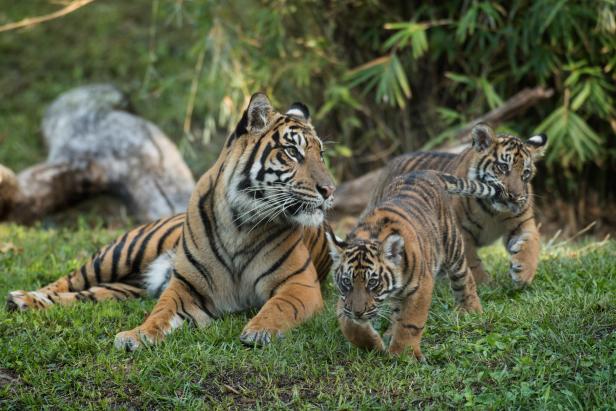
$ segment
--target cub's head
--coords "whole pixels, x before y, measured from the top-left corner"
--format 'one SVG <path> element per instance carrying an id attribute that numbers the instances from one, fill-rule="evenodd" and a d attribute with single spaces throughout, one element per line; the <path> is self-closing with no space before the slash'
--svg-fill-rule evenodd
<path id="1" fill-rule="evenodd" d="M 228 139 L 226 145 L 236 151 L 237 164 L 225 166 L 233 170 L 228 191 L 235 219 L 253 224 L 266 223 L 274 221 L 285 221 L 307 226 L 316 226 L 323 222 L 325 210 L 332 207 L 333 200 L 334 184 L 323 160 L 323 145 L 310 122 L 310 113 L 303 103 L 295 103 L 283 114 L 274 111 L 268 98 L 263 93 L 256 93 L 252 98 L 235 131 Z"/>
<path id="2" fill-rule="evenodd" d="M 341 314 L 357 322 L 370 321 L 378 315 L 380 304 L 399 290 L 403 286 L 402 275 L 402 266 L 405 260 L 404 238 L 397 234 L 390 234 L 384 241 L 372 240 L 363 240 L 354 238 L 344 241 L 338 240 L 333 233 L 328 233 L 327 237 L 333 262 L 334 282 L 341 296 L 343 302 Z"/>
<path id="3" fill-rule="evenodd" d="M 500 182 L 506 189 L 506 199 L 492 200 L 489 204 L 495 211 L 517 213 L 525 208 L 530 198 L 531 188 L 530 183 L 535 173 L 535 162 L 541 158 L 547 146 L 547 136 L 542 134 L 531 137 L 526 141 L 522 141 L 517 137 L 509 135 L 502 135 L 496 136 L 492 128 L 484 124 L 478 124 L 472 130 L 472 146 L 476 153 L 469 169 L 468 179 L 477 179 L 483 182 Z"/>

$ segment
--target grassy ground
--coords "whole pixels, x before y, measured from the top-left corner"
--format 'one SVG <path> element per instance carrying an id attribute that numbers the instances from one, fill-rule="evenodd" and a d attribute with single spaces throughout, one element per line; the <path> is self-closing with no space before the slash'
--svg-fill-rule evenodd
<path id="1" fill-rule="evenodd" d="M 231 315 L 203 331 L 182 328 L 160 346 L 130 354 L 112 349 L 114 333 L 140 324 L 154 304 L 149 300 L 56 307 L 43 312 L 9 314 L 0 310 L 0 408 L 185 408 L 236 407 L 349 409 L 429 407 L 531 408 L 616 408 L 616 242 L 611 242 L 561 247 L 544 252 L 537 279 L 529 290 L 514 291 L 505 277 L 507 260 L 500 246 L 484 251 L 489 270 L 498 274 L 498 287 L 480 290 L 486 314 L 479 316 L 458 316 L 452 309 L 452 295 L 444 283 L 437 290 L 422 347 L 429 364 L 419 365 L 410 357 L 395 359 L 373 353 L 362 352 L 350 346 L 339 333 L 332 310 L 334 295 L 329 286 L 327 311 L 266 349 L 249 349 L 240 344 L 238 336 L 249 315 Z M 74 229 L 46 230 L 0 225 L 0 305 L 8 290 L 37 287 L 60 276 L 118 233 L 81 225 Z"/>

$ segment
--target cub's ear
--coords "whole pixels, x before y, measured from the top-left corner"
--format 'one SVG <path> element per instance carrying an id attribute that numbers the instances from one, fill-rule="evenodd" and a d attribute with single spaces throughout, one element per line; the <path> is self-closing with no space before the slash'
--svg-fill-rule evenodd
<path id="1" fill-rule="evenodd" d="M 271 115 L 273 112 L 273 108 L 267 96 L 263 93 L 257 93 L 252 95 L 249 105 L 245 113 L 246 119 L 246 130 L 252 133 L 257 133 L 264 130 L 269 124 Z"/>
<path id="2" fill-rule="evenodd" d="M 343 251 L 347 246 L 346 242 L 337 237 L 331 229 L 326 231 L 326 236 L 328 244 L 330 250 L 330 254 L 333 261 L 334 266 L 339 265 Z"/>
<path id="3" fill-rule="evenodd" d="M 472 146 L 477 152 L 481 152 L 485 150 L 491 146 L 494 142 L 496 138 L 494 131 L 490 126 L 484 123 L 479 123 L 473 127 L 471 132 L 472 140 Z"/>
<path id="4" fill-rule="evenodd" d="M 403 256 L 405 251 L 404 244 L 404 239 L 400 235 L 396 234 L 392 234 L 386 238 L 382 245 L 382 250 L 384 257 L 395 265 L 400 265 Z"/>
<path id="5" fill-rule="evenodd" d="M 294 102 L 290 107 L 285 114 L 289 116 L 295 117 L 301 120 L 310 121 L 310 114 L 309 110 L 307 106 L 300 102 Z"/>
<path id="6" fill-rule="evenodd" d="M 534 160 L 537 160 L 543 156 L 547 147 L 548 140 L 546 134 L 539 134 L 529 138 L 526 142 L 526 145 L 532 155 Z"/>

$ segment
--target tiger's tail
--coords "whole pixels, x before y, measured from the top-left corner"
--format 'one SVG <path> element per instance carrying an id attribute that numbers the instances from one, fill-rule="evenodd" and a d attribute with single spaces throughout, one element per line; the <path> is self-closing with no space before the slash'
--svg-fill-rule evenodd
<path id="1" fill-rule="evenodd" d="M 444 184 L 444 188 L 448 193 L 467 197 L 471 197 L 483 199 L 497 199 L 502 197 L 506 194 L 504 188 L 499 182 L 489 183 L 485 183 L 473 180 L 469 180 L 464 178 L 460 178 L 446 173 L 436 173 L 439 178 Z"/>

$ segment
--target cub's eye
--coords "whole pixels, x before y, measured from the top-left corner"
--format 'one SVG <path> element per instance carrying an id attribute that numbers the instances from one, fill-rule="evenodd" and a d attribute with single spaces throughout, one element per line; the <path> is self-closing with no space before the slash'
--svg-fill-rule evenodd
<path id="1" fill-rule="evenodd" d="M 371 278 L 368 282 L 368 286 L 369 288 L 373 288 L 377 286 L 378 284 L 378 279 L 376 278 Z"/>
<path id="2" fill-rule="evenodd" d="M 522 179 L 524 181 L 528 181 L 531 177 L 532 172 L 528 169 L 523 170 Z"/>
<path id="3" fill-rule="evenodd" d="M 349 277 L 343 277 L 342 280 L 342 284 L 346 287 L 350 287 L 351 285 L 351 281 Z"/>
<path id="4" fill-rule="evenodd" d="M 291 157 L 295 159 L 299 159 L 301 157 L 299 152 L 296 147 L 291 146 L 289 146 L 285 148 L 285 152 Z"/>
<path id="5" fill-rule="evenodd" d="M 506 174 L 509 170 L 508 165 L 505 163 L 496 163 L 496 167 L 497 171 L 503 174 Z"/>

